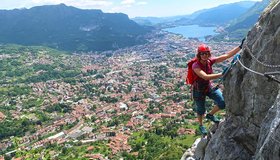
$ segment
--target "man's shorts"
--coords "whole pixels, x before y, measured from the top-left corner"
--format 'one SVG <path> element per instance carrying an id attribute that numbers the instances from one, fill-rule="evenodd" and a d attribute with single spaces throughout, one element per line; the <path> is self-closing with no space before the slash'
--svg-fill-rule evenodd
<path id="1" fill-rule="evenodd" d="M 214 100 L 215 104 L 220 108 L 218 109 L 224 109 L 225 107 L 225 105 L 224 98 L 220 89 L 210 89 L 210 91 L 206 93 L 194 90 L 193 91 L 193 96 L 196 106 L 196 112 L 200 115 L 206 114 L 205 113 L 206 109 L 205 108 L 205 101 L 207 95 L 210 99 Z"/>

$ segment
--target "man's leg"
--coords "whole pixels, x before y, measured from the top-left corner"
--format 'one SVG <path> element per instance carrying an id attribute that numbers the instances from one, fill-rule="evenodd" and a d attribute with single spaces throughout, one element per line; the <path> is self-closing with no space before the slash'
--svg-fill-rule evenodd
<path id="1" fill-rule="evenodd" d="M 213 115 L 221 109 L 216 105 L 214 105 L 214 107 L 212 109 L 209 113 L 209 114 Z"/>
<path id="2" fill-rule="evenodd" d="M 197 114 L 197 118 L 200 126 L 204 125 L 203 124 L 203 115 L 201 115 Z"/>
<path id="3" fill-rule="evenodd" d="M 197 116 L 199 123 L 199 128 L 198 128 L 201 133 L 201 134 L 206 135 L 207 135 L 207 131 L 205 126 L 203 124 L 203 117 L 204 115 L 197 114 Z"/>
<path id="4" fill-rule="evenodd" d="M 215 101 L 216 105 L 213 108 L 206 116 L 206 118 L 216 123 L 219 123 L 219 120 L 213 115 L 221 109 L 224 109 L 225 108 L 225 104 L 224 99 L 222 93 L 220 89 L 215 89 L 217 90 L 212 90 L 209 94 L 208 96 Z"/>
<path id="5" fill-rule="evenodd" d="M 199 131 L 203 134 L 207 134 L 207 130 L 206 129 L 204 125 L 203 127 L 203 117 L 205 113 L 206 109 L 205 111 L 205 95 L 203 93 L 194 91 L 193 93 L 193 97 L 195 102 L 196 107 L 197 117 L 199 124 Z"/>

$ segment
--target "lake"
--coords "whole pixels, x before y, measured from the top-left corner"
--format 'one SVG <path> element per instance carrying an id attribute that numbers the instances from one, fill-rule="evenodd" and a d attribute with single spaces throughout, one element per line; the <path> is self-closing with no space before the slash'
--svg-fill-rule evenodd
<path id="1" fill-rule="evenodd" d="M 167 28 L 163 30 L 173 33 L 180 34 L 187 38 L 197 38 L 201 41 L 205 41 L 205 36 L 209 35 L 213 35 L 217 34 L 217 33 L 213 31 L 217 28 L 215 27 L 203 27 L 196 25 L 190 25 L 186 26 L 180 26 L 171 28 Z"/>

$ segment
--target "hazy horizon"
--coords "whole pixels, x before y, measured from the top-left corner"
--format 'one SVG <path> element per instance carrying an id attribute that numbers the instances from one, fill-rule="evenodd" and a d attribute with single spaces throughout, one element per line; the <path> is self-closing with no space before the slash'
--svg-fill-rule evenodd
<path id="1" fill-rule="evenodd" d="M 202 0 L 198 0 L 194 1 L 188 0 L 184 1 L 180 0 L 176 0 L 172 1 L 168 0 L 163 0 L 157 1 L 153 0 L 20 0 L 22 1 L 14 0 L 0 0 L 0 9 L 4 9 L 11 10 L 9 9 L 31 8 L 35 6 L 50 5 L 65 3 L 68 6 L 73 6 L 82 9 L 100 9 L 104 12 L 115 13 L 123 13 L 127 14 L 130 18 L 139 17 L 168 17 L 173 16 L 190 14 L 198 10 L 210 8 L 225 4 L 243 1 L 261 1 L 259 0 L 207 0 L 209 1 Z"/>

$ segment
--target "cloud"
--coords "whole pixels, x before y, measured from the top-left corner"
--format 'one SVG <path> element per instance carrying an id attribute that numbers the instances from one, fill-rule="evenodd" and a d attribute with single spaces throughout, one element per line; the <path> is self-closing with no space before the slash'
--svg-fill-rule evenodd
<path id="1" fill-rule="evenodd" d="M 108 6 L 113 5 L 113 2 L 112 2 L 108 0 L 78 0 L 80 1 L 74 0 L 32 0 L 32 3 L 39 4 L 37 5 L 50 4 L 58 4 L 63 3 L 67 5 L 73 6 L 81 8 L 90 8 L 95 7 Z"/>
<path id="2" fill-rule="evenodd" d="M 112 13 L 121 12 L 124 8 L 125 10 L 125 7 L 117 6 L 113 7 L 108 11 Z"/>
<path id="3" fill-rule="evenodd" d="M 99 7 L 103 6 L 106 7 L 104 6 L 109 6 L 113 5 L 113 2 L 106 0 L 84 0 L 81 2 L 82 1 L 72 0 L 71 4 L 72 4 L 79 7 L 86 8 L 91 8 L 95 6 L 101 6 Z"/>
<path id="4" fill-rule="evenodd" d="M 54 4 L 63 3 L 63 0 L 32 0 L 32 3 L 37 4 Z"/>
<path id="5" fill-rule="evenodd" d="M 148 3 L 144 1 L 139 1 L 141 2 L 137 2 L 137 5 L 147 5 Z"/>
<path id="6" fill-rule="evenodd" d="M 120 4 L 127 5 L 132 5 L 136 3 L 135 0 L 124 0 L 120 2 L 122 3 Z"/>

